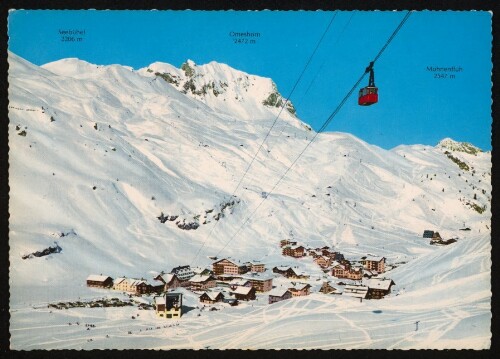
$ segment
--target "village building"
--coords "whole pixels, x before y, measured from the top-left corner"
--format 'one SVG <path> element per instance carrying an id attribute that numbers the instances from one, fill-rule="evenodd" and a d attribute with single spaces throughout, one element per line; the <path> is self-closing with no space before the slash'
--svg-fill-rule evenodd
<path id="1" fill-rule="evenodd" d="M 424 230 L 423 234 L 423 238 L 427 238 L 429 239 L 433 238 L 434 234 L 434 231 L 430 230 Z"/>
<path id="2" fill-rule="evenodd" d="M 235 278 L 230 281 L 228 286 L 233 289 L 239 286 L 244 287 L 252 287 L 252 283 L 247 279 L 239 278 Z"/>
<path id="3" fill-rule="evenodd" d="M 250 274 L 252 275 L 247 275 L 242 277 L 242 279 L 245 279 L 250 281 L 251 285 L 255 288 L 257 292 L 267 292 L 271 290 L 272 289 L 272 285 L 273 277 L 269 275 L 259 274 Z"/>
<path id="4" fill-rule="evenodd" d="M 230 260 L 230 259 L 225 258 L 220 260 L 213 263 L 213 273 L 216 275 L 238 275 L 246 273 L 248 271 L 248 267 L 245 265 L 239 265 L 236 263 Z"/>
<path id="5" fill-rule="evenodd" d="M 367 286 L 361 285 L 346 285 L 343 292 L 343 295 L 346 296 L 357 298 L 361 299 L 360 300 L 367 298 L 368 288 Z"/>
<path id="6" fill-rule="evenodd" d="M 257 261 L 251 261 L 253 262 L 248 262 L 247 265 L 251 272 L 255 272 L 259 273 L 261 272 L 265 272 L 265 264 Z"/>
<path id="7" fill-rule="evenodd" d="M 283 246 L 282 254 L 285 256 L 290 256 L 295 258 L 299 258 L 304 256 L 305 254 L 305 248 L 302 246 L 285 246 L 284 248 Z"/>
<path id="8" fill-rule="evenodd" d="M 349 262 L 345 261 L 344 260 L 344 264 L 341 264 L 337 262 L 334 262 L 332 268 L 331 275 L 336 277 L 339 278 L 344 278 L 354 280 L 361 280 L 363 275 L 363 269 L 360 267 L 352 267 Z"/>
<path id="9" fill-rule="evenodd" d="M 160 290 L 166 291 L 171 290 L 177 288 L 181 286 L 181 282 L 177 276 L 176 274 L 166 273 L 161 273 L 153 279 L 158 282 L 163 283 L 158 286 L 162 289 Z"/>
<path id="10" fill-rule="evenodd" d="M 307 251 L 308 255 L 314 257 L 312 258 L 316 258 L 322 255 L 322 251 L 318 249 L 313 249 L 309 248 L 305 251 Z"/>
<path id="11" fill-rule="evenodd" d="M 269 304 L 270 304 L 274 303 L 293 298 L 292 297 L 292 293 L 286 288 L 275 288 L 269 292 L 269 296 L 268 298 Z"/>
<path id="12" fill-rule="evenodd" d="M 326 268 L 330 266 L 332 262 L 331 258 L 327 257 L 323 255 L 319 255 L 321 256 L 317 256 L 314 260 L 314 262 L 320 266 L 322 268 Z"/>
<path id="13" fill-rule="evenodd" d="M 216 286 L 216 280 L 213 276 L 209 275 L 208 276 L 194 275 L 189 281 L 189 286 L 192 291 L 202 291 Z"/>
<path id="14" fill-rule="evenodd" d="M 210 269 L 209 268 L 193 267 L 192 270 L 195 275 L 197 274 L 200 275 L 212 275 L 213 273 L 214 272 Z"/>
<path id="15" fill-rule="evenodd" d="M 391 287 L 395 284 L 393 280 L 384 278 L 380 279 L 381 278 L 371 278 L 364 283 L 368 288 L 368 293 L 367 297 L 370 299 L 380 299 L 391 292 Z"/>
<path id="16" fill-rule="evenodd" d="M 243 300 L 247 301 L 251 300 L 255 300 L 256 296 L 256 294 L 255 296 L 256 291 L 254 287 L 247 287 L 239 286 L 234 288 L 231 292 L 237 300 Z"/>
<path id="17" fill-rule="evenodd" d="M 365 269 L 363 272 L 363 277 L 366 278 L 370 278 L 378 275 L 378 272 L 374 270 L 369 270 Z"/>
<path id="18" fill-rule="evenodd" d="M 222 302 L 224 299 L 224 295 L 220 292 L 204 292 L 199 298 L 200 302 L 206 304 L 213 304 L 218 302 Z"/>
<path id="19" fill-rule="evenodd" d="M 330 254 L 328 256 L 334 261 L 342 262 L 346 261 L 343 254 L 339 252 L 330 252 Z"/>
<path id="20" fill-rule="evenodd" d="M 287 278 L 298 279 L 307 279 L 310 277 L 307 273 L 296 268 L 281 266 L 277 267 L 274 267 L 272 271 L 276 273 L 280 274 Z"/>
<path id="21" fill-rule="evenodd" d="M 172 269 L 170 273 L 176 275 L 177 277 L 181 282 L 186 281 L 193 277 L 195 275 L 193 271 L 189 265 L 185 265 L 183 266 L 179 266 Z"/>
<path id="22" fill-rule="evenodd" d="M 280 247 L 288 246 L 292 246 L 297 245 L 297 242 L 295 241 L 285 240 L 281 240 L 280 243 Z"/>
<path id="23" fill-rule="evenodd" d="M 361 258 L 361 262 L 364 268 L 370 270 L 374 270 L 378 272 L 379 273 L 383 273 L 385 270 L 385 262 L 386 258 L 384 257 L 376 257 L 372 256 L 370 257 L 363 257 Z"/>
<path id="24" fill-rule="evenodd" d="M 86 280 L 87 285 L 88 287 L 109 288 L 113 286 L 113 280 L 112 278 L 108 276 L 98 275 L 89 275 Z"/>
<path id="25" fill-rule="evenodd" d="M 142 279 L 138 279 L 121 277 L 114 280 L 113 285 L 113 289 L 126 292 L 137 294 L 144 294 L 152 292 L 152 285 L 148 284 L 146 280 Z"/>
<path id="26" fill-rule="evenodd" d="M 158 297 L 154 297 L 155 309 L 157 316 L 162 317 L 168 319 L 179 319 L 182 315 L 182 293 L 165 293 L 165 295 Z"/>
<path id="27" fill-rule="evenodd" d="M 311 285 L 310 285 L 306 283 L 293 283 L 292 281 L 292 287 L 291 285 L 288 289 L 291 293 L 293 297 L 300 296 L 306 296 L 310 294 L 310 291 Z"/>
<path id="28" fill-rule="evenodd" d="M 320 292 L 324 294 L 340 294 L 339 290 L 331 285 L 332 284 L 327 281 L 324 281 L 322 286 L 319 291 Z"/>
<path id="29" fill-rule="evenodd" d="M 237 299 L 233 297 L 225 297 L 223 300 L 223 302 L 229 304 L 231 306 L 237 306 L 238 304 L 239 303 Z"/>

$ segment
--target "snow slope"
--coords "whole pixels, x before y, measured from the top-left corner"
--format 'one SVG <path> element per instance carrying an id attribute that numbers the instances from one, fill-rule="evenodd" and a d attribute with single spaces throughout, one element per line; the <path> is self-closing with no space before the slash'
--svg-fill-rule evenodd
<path id="1" fill-rule="evenodd" d="M 469 151 L 451 139 L 435 147 L 419 145 L 403 146 L 387 151 L 344 133 L 321 133 L 288 175 L 240 231 L 240 227 L 313 136 L 311 129 L 294 115 L 291 104 L 284 108 L 263 104 L 273 92 L 278 103 L 282 97 L 271 80 L 244 73 L 216 62 L 199 66 L 188 60 L 182 70 L 159 62 L 137 71 L 120 65 L 96 66 L 77 59 L 66 59 L 38 67 L 9 52 L 10 274 L 13 348 L 200 347 L 204 344 L 222 348 L 444 347 L 489 347 L 490 295 L 490 231 L 491 171 L 490 152 Z M 47 312 L 33 311 L 32 304 L 103 294 L 85 287 L 85 279 L 90 273 L 151 278 L 153 274 L 182 264 L 210 265 L 209 255 L 231 256 L 243 260 L 263 260 L 269 269 L 278 264 L 293 264 L 312 273 L 312 282 L 318 290 L 323 273 L 308 257 L 297 261 L 280 256 L 279 240 L 292 238 L 310 246 L 330 245 L 352 260 L 368 254 L 385 256 L 396 268 L 386 274 L 397 283 L 393 294 L 384 300 L 358 302 L 316 294 L 267 307 L 264 296 L 253 306 L 213 313 L 213 324 L 204 329 L 193 312 L 182 319 L 184 341 L 165 342 L 165 334 L 133 335 L 120 339 L 86 342 L 83 334 L 56 342 L 49 340 L 52 330 L 32 332 L 35 326 L 66 330 L 58 321 L 68 322 L 67 315 L 100 317 L 109 321 L 109 327 L 125 325 L 120 309 L 93 315 L 88 309 L 70 310 L 58 319 Z M 438 230 L 444 238 L 458 237 L 458 243 L 437 248 L 421 238 L 424 229 Z M 280 110 L 280 124 L 268 138 L 235 196 L 230 197 Z M 63 250 L 58 254 L 23 260 L 21 256 L 44 249 L 56 242 Z M 417 333 L 406 332 L 417 319 L 430 322 Z M 176 220 L 159 223 L 160 214 L 179 216 Z M 175 222 L 198 225 L 197 229 L 183 230 Z M 238 340 L 229 334 L 237 330 L 242 333 Z M 151 313 L 140 320 L 155 322 Z M 127 320 L 127 326 L 148 325 Z M 379 335 L 380 326 L 390 330 Z M 381 307 L 383 315 L 372 313 Z"/>

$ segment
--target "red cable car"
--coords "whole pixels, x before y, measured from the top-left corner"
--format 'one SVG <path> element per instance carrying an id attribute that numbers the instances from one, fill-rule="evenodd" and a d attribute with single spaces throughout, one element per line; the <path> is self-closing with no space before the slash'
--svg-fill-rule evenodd
<path id="1" fill-rule="evenodd" d="M 378 102 L 378 89 L 375 85 L 374 78 L 373 62 L 370 62 L 370 66 L 366 68 L 365 72 L 370 72 L 369 81 L 369 85 L 361 89 L 360 88 L 358 99 L 358 104 L 362 106 L 369 106 Z"/>

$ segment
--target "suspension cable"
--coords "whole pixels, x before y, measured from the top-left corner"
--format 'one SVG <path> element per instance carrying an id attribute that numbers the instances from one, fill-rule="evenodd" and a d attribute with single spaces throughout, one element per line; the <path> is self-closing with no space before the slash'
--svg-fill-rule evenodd
<path id="1" fill-rule="evenodd" d="M 236 192 L 239 188 L 254 162 L 260 151 L 270 135 L 287 103 L 294 92 L 298 84 L 301 80 L 305 72 L 312 60 L 322 42 L 329 30 L 337 15 L 337 11 L 335 11 L 331 19 L 313 51 L 301 72 L 297 80 L 292 88 L 283 105 L 274 120 L 272 124 L 247 167 L 237 185 L 233 191 L 231 197 L 234 197 Z M 191 264 L 193 264 L 208 241 L 216 227 L 219 222 L 218 220 L 211 229 L 205 240 L 200 247 L 193 259 Z"/>
<path id="2" fill-rule="evenodd" d="M 217 253 L 216 256 L 218 256 L 236 236 L 266 200 L 274 191 L 279 185 L 294 166 L 303 154 L 309 147 L 321 132 L 325 130 L 361 82 L 366 75 L 366 72 L 363 73 L 339 104 L 326 120 L 320 128 L 311 139 L 279 179 L 272 188 L 258 205 L 246 219 L 242 224 L 224 245 Z M 403 19 L 374 59 L 373 64 L 379 58 L 391 42 L 407 20 L 411 14 L 409 10 Z"/>

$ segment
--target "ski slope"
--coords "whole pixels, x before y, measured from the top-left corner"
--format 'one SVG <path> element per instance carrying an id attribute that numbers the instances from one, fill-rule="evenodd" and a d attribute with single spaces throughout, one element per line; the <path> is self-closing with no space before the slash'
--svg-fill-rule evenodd
<path id="1" fill-rule="evenodd" d="M 199 66 L 188 60 L 183 70 L 160 62 L 138 70 L 122 65 L 98 66 L 76 59 L 65 59 L 39 67 L 9 52 L 9 131 L 11 347 L 15 349 L 92 348 L 381 348 L 487 348 L 490 344 L 490 247 L 491 155 L 445 138 L 438 146 L 402 145 L 388 151 L 345 133 L 321 133 L 246 225 L 242 225 L 314 135 L 310 127 L 295 116 L 292 104 L 285 104 L 272 80 L 245 73 L 214 62 Z M 44 306 L 49 302 L 120 295 L 85 287 L 85 278 L 92 273 L 150 279 L 157 273 L 183 264 L 210 266 L 210 255 L 232 256 L 241 260 L 262 260 L 269 269 L 276 265 L 293 265 L 310 272 L 314 292 L 318 292 L 325 274 L 308 258 L 297 260 L 281 256 L 279 240 L 291 238 L 312 247 L 330 245 L 352 260 L 368 254 L 384 256 L 394 268 L 385 274 L 396 282 L 392 294 L 382 300 L 359 301 L 317 293 L 268 306 L 265 295 L 247 305 L 210 312 L 191 309 L 174 328 L 155 318 L 152 311 L 143 311 L 136 320 L 129 319 L 136 308 L 76 308 L 51 313 Z M 223 210 L 278 113 L 280 126 L 273 130 L 235 194 L 237 202 Z M 444 238 L 458 237 L 457 243 L 438 248 L 421 237 L 424 229 L 438 230 Z M 58 254 L 24 260 L 22 256 L 51 246 L 55 241 L 63 250 Z M 199 226 L 196 230 L 183 230 L 172 221 L 162 223 L 156 218 L 162 213 Z M 76 321 L 97 323 L 96 329 L 88 330 L 67 324 Z M 263 104 L 273 92 L 283 107 Z M 193 308 L 199 305 L 196 297 L 186 292 L 186 304 Z M 278 278 L 274 285 L 286 285 L 286 280 Z M 218 222 L 213 216 L 222 213 Z M 467 164 L 466 171 L 458 163 Z"/>

